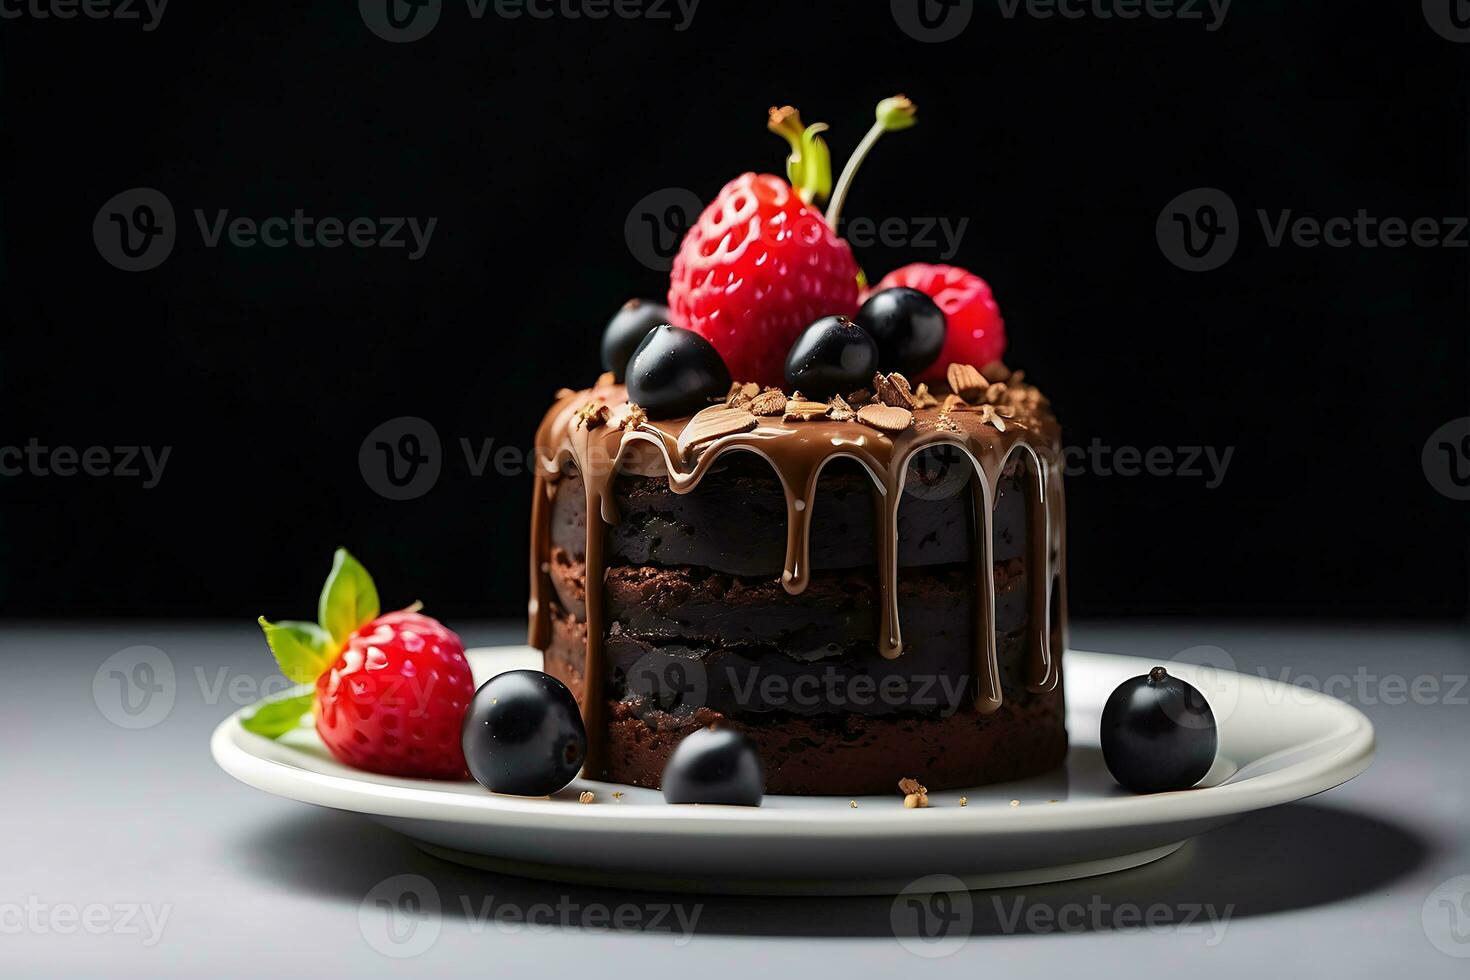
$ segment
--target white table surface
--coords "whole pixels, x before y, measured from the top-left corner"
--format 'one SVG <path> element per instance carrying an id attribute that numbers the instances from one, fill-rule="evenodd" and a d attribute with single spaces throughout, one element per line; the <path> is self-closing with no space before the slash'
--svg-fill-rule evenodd
<path id="1" fill-rule="evenodd" d="M 0 629 L 0 713 L 7 742 L 0 767 L 7 804 L 0 813 L 0 973 L 6 976 L 213 977 L 374 976 L 559 977 L 746 977 L 754 970 L 797 976 L 896 977 L 927 969 L 1006 977 L 1254 977 L 1301 971 L 1328 977 L 1462 977 L 1470 967 L 1470 879 L 1470 832 L 1470 629 L 1448 625 L 1252 625 L 1181 621 L 1077 623 L 1072 642 L 1082 648 L 1167 659 L 1202 644 L 1222 648 L 1240 669 L 1327 689 L 1364 709 L 1379 731 L 1378 757 L 1365 776 L 1317 798 L 1246 818 L 1140 870 L 1061 884 L 972 895 L 969 926 L 944 944 L 945 957 L 928 963 L 893 935 L 891 899 L 704 898 L 535 882 L 472 871 L 426 856 L 395 835 L 357 817 L 276 799 L 239 784 L 215 768 L 206 745 L 214 724 L 276 679 L 254 625 L 40 624 Z M 122 714 L 101 665 L 113 654 L 138 644 L 158 648 L 174 671 L 171 709 Z M 392 918 L 376 904 L 399 874 L 428 879 L 430 910 L 408 906 Z M 457 624 L 469 645 L 520 641 L 518 628 Z"/>

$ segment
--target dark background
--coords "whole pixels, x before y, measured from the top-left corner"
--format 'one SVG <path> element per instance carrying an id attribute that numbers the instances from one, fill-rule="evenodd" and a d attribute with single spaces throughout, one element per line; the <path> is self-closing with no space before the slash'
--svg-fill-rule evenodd
<path id="1" fill-rule="evenodd" d="M 375 573 L 387 604 L 423 598 L 438 615 L 515 617 L 524 611 L 529 476 L 470 475 L 458 440 L 526 448 L 555 388 L 592 381 L 602 323 L 628 295 L 660 296 L 667 282 L 631 254 L 623 226 L 638 199 L 662 188 L 687 187 L 705 200 L 743 169 L 781 171 L 784 144 L 763 130 L 766 106 L 789 101 L 828 123 L 839 168 L 883 96 L 905 91 L 920 105 L 920 126 L 880 143 L 848 204 L 847 217 L 969 218 L 956 261 L 992 281 L 1012 336 L 1008 358 L 1053 398 L 1070 445 L 1235 447 L 1223 484 L 1206 490 L 1202 478 L 1082 475 L 1069 482 L 1071 596 L 1075 614 L 1464 615 L 1470 506 L 1435 492 L 1419 461 L 1431 431 L 1470 412 L 1466 249 L 1268 247 L 1254 212 L 1444 218 L 1467 213 L 1466 46 L 1435 34 L 1417 3 L 1237 2 L 1214 33 L 1200 21 L 1008 18 L 983 0 L 959 39 L 923 45 L 899 30 L 887 3 L 701 2 L 687 32 L 664 20 L 471 19 L 462 0 L 448 0 L 435 31 L 416 43 L 388 44 L 367 30 L 354 4 L 175 4 L 152 32 L 116 21 L 0 20 L 4 154 L 0 445 L 172 447 L 158 487 L 121 477 L 0 477 L 0 610 L 7 616 L 309 616 L 333 546 L 348 544 Z M 251 216 L 438 217 L 426 255 L 411 263 L 403 250 L 203 247 L 192 209 Z M 92 218 L 113 194 L 141 185 L 162 190 L 178 212 L 179 242 L 160 268 L 129 274 L 104 263 L 92 239 Z M 1189 274 L 1165 260 L 1154 222 L 1172 197 L 1197 186 L 1222 188 L 1241 210 L 1241 245 L 1220 270 Z M 439 483 L 412 501 L 384 500 L 359 472 L 358 449 L 374 426 L 408 414 L 429 420 L 444 443 Z M 906 261 L 938 261 L 937 248 L 870 248 L 858 254 L 871 279 Z"/>

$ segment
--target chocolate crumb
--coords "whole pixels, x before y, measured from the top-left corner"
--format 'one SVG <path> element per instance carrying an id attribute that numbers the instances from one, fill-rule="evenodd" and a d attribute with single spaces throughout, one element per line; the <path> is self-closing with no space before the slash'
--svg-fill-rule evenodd
<path id="1" fill-rule="evenodd" d="M 605 403 L 598 401 L 590 401 L 576 412 L 574 428 L 584 426 L 589 430 L 595 429 L 607 422 L 610 416 L 610 410 Z"/>
<path id="2" fill-rule="evenodd" d="M 582 791 L 579 796 L 579 803 L 584 804 L 590 804 L 594 802 L 595 798 L 595 794 L 590 791 Z"/>
<path id="3" fill-rule="evenodd" d="M 968 797 L 964 796 L 959 798 L 958 803 L 960 807 L 967 807 L 968 803 Z"/>

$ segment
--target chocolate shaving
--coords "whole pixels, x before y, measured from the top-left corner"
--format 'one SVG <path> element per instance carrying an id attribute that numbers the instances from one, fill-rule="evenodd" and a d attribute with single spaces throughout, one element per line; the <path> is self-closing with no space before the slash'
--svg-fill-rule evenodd
<path id="1" fill-rule="evenodd" d="M 993 406 L 987 404 L 980 407 L 981 420 L 982 424 L 987 423 L 992 425 L 999 431 L 1004 432 L 1007 428 L 1006 423 L 1002 417 L 998 415 Z"/>
<path id="2" fill-rule="evenodd" d="M 860 409 L 857 414 L 857 420 L 873 428 L 889 433 L 896 433 L 904 431 L 913 423 L 913 414 L 909 409 L 887 405 L 869 404 Z"/>
<path id="3" fill-rule="evenodd" d="M 951 390 L 967 401 L 978 401 L 989 384 L 984 375 L 972 366 L 967 364 L 951 363 L 947 369 L 946 376 Z"/>
<path id="4" fill-rule="evenodd" d="M 595 798 L 595 794 L 590 791 L 582 791 L 579 795 L 579 803 L 584 804 L 590 804 L 594 802 Z"/>
<path id="5" fill-rule="evenodd" d="M 954 393 L 946 396 L 940 411 L 946 414 L 957 412 L 972 412 L 976 409 L 967 403 L 964 399 Z"/>
<path id="6" fill-rule="evenodd" d="M 996 360 L 981 366 L 981 373 L 987 378 L 992 380 L 1005 382 L 1011 380 L 1012 372 L 1003 362 Z"/>
<path id="7" fill-rule="evenodd" d="M 748 409 L 755 398 L 760 392 L 760 386 L 754 382 L 741 383 L 737 382 L 732 384 L 731 388 L 725 399 L 725 406 L 733 408 Z"/>
<path id="8" fill-rule="evenodd" d="M 829 407 L 827 403 L 794 397 L 786 402 L 783 417 L 784 421 L 812 421 L 827 418 Z"/>
<path id="9" fill-rule="evenodd" d="M 614 373 L 610 371 L 606 371 L 601 374 L 596 381 L 594 387 L 597 388 L 608 387 L 616 384 L 616 378 Z"/>
<path id="10" fill-rule="evenodd" d="M 849 421 L 856 417 L 856 413 L 853 409 L 840 395 L 835 395 L 829 404 L 828 413 L 829 417 L 836 421 L 842 422 Z"/>
<path id="11" fill-rule="evenodd" d="M 757 416 L 778 416 L 783 415 L 788 401 L 786 396 L 779 388 L 767 388 L 751 400 L 748 409 Z"/>
<path id="12" fill-rule="evenodd" d="M 860 407 L 870 401 L 873 396 L 872 392 L 866 388 L 861 388 L 849 394 L 846 399 L 850 406 L 854 408 Z"/>
<path id="13" fill-rule="evenodd" d="M 895 372 L 888 375 L 875 374 L 874 383 L 878 399 L 886 405 L 911 411 L 918 407 L 908 381 L 902 374 Z"/>
<path id="14" fill-rule="evenodd" d="M 984 392 L 984 401 L 994 405 L 1005 398 L 1008 389 L 1005 383 L 997 382 L 987 386 Z"/>
<path id="15" fill-rule="evenodd" d="M 926 383 L 921 383 L 914 392 L 914 399 L 918 408 L 929 408 L 936 407 L 939 403 L 937 398 L 930 392 Z"/>
<path id="16" fill-rule="evenodd" d="M 695 447 L 722 437 L 748 431 L 759 425 L 756 416 L 743 408 L 729 408 L 721 406 L 711 406 L 695 414 L 686 425 L 678 440 L 678 448 L 681 454 Z"/>

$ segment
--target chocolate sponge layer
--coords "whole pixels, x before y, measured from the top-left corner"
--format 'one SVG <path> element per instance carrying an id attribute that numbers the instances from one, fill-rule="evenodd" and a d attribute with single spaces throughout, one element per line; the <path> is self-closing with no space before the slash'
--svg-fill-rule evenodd
<path id="1" fill-rule="evenodd" d="M 621 474 L 613 486 L 620 522 L 607 530 L 608 565 L 696 566 L 740 576 L 780 576 L 784 565 L 788 517 L 783 490 L 769 464 L 751 453 L 731 453 L 688 494 L 673 493 L 665 478 Z M 875 485 L 867 473 L 853 460 L 837 459 L 821 474 L 811 516 L 810 567 L 815 570 L 874 568 L 876 560 Z M 963 563 L 972 559 L 973 519 L 967 471 L 951 467 L 928 481 L 910 478 L 899 511 L 899 566 L 914 567 Z M 1001 562 L 1024 554 L 1025 505 L 1019 468 L 1001 479 L 994 517 L 996 534 L 992 558 Z M 586 541 L 586 502 L 581 480 L 573 474 L 559 482 L 552 518 L 552 543 L 580 560 Z"/>

